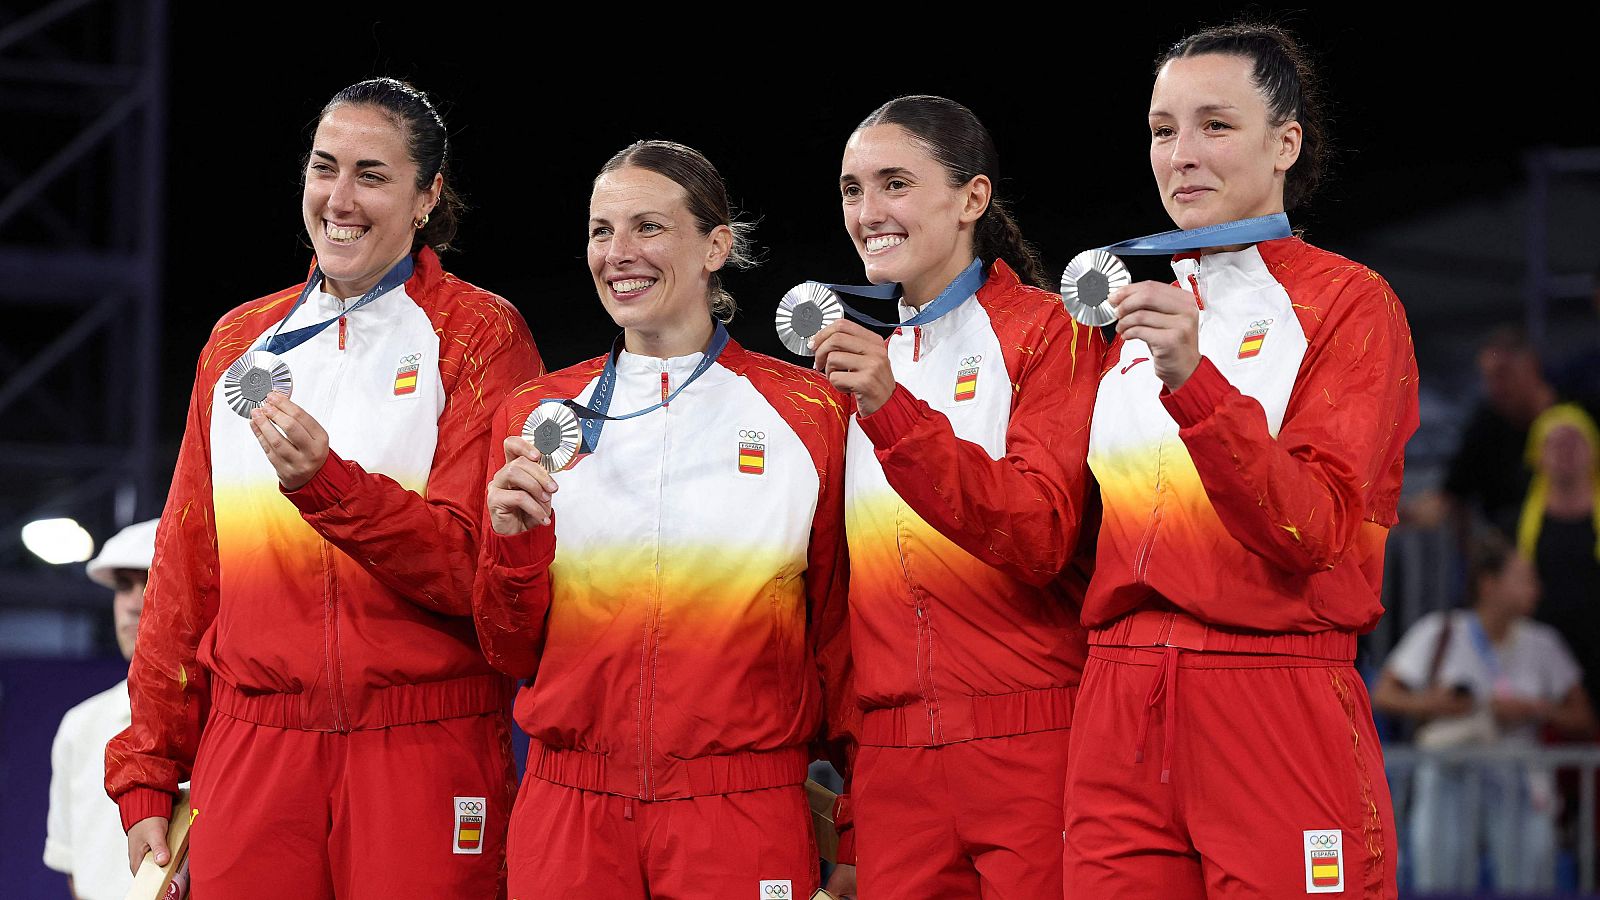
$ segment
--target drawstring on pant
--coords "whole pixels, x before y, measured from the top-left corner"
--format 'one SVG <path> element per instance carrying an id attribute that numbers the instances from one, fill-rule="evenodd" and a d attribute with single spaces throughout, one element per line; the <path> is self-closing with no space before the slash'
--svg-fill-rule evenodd
<path id="1" fill-rule="evenodd" d="M 1144 714 L 1140 724 L 1136 743 L 1134 760 L 1137 765 L 1144 762 L 1144 747 L 1151 718 L 1158 703 L 1163 705 L 1164 730 L 1160 782 L 1170 783 L 1171 758 L 1174 744 L 1177 678 L 1179 647 L 1166 646 L 1146 699 Z"/>

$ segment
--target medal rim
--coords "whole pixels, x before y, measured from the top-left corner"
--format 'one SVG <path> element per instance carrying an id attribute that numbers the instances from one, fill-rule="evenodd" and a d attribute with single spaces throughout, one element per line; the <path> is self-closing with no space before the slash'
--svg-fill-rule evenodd
<path id="1" fill-rule="evenodd" d="M 1063 305 L 1072 317 L 1082 324 L 1099 327 L 1114 323 L 1117 319 L 1116 312 L 1109 302 L 1109 294 L 1131 283 L 1131 276 L 1122 260 L 1105 249 L 1092 249 L 1083 251 L 1074 256 L 1062 272 L 1060 289 Z M 1107 278 L 1108 286 L 1108 299 L 1092 306 L 1080 300 L 1077 295 L 1077 280 L 1091 270 L 1098 271 Z"/>
<path id="2" fill-rule="evenodd" d="M 250 350 L 240 356 L 225 370 L 222 381 L 223 401 L 241 418 L 249 419 L 253 411 L 261 406 L 264 401 L 253 401 L 243 396 L 242 385 L 245 374 L 254 369 L 260 369 L 268 373 L 271 383 L 268 393 L 278 392 L 292 398 L 294 384 L 292 370 L 281 356 L 265 350 Z"/>
<path id="3" fill-rule="evenodd" d="M 809 302 L 817 307 L 822 317 L 822 324 L 818 332 L 844 317 L 843 305 L 836 292 L 818 282 L 809 281 L 793 286 L 780 300 L 775 315 L 775 327 L 780 340 L 786 349 L 798 356 L 813 357 L 816 353 L 807 345 L 811 335 L 802 336 L 792 328 L 792 311 L 802 303 Z"/>
<path id="4" fill-rule="evenodd" d="M 521 436 L 532 443 L 537 426 L 547 421 L 555 422 L 560 426 L 562 433 L 561 446 L 548 454 L 541 450 L 542 463 L 549 472 L 558 472 L 567 469 L 576 457 L 581 435 L 581 428 L 576 414 L 563 403 L 552 401 L 539 404 L 529 414 L 522 427 Z"/>

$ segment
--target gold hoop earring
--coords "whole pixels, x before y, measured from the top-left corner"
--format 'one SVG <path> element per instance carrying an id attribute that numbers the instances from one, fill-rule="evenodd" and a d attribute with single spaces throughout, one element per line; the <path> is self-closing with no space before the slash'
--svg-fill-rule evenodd
<path id="1" fill-rule="evenodd" d="M 426 226 L 430 219 L 430 214 L 425 213 L 421 218 L 413 221 L 413 227 L 415 230 L 419 230 Z"/>

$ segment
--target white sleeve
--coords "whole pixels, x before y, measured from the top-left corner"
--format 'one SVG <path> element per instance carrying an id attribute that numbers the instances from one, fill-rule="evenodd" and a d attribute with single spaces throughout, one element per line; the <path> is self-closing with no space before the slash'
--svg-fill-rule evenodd
<path id="1" fill-rule="evenodd" d="M 70 784 L 73 771 L 74 757 L 70 733 L 73 710 L 69 710 L 59 726 L 52 745 L 51 758 L 52 770 L 50 783 L 43 862 L 50 869 L 70 875 L 73 869 L 72 847 L 70 830 L 71 808 Z"/>
<path id="2" fill-rule="evenodd" d="M 1582 682 L 1582 670 L 1565 641 L 1555 629 L 1547 626 L 1545 632 L 1550 645 L 1547 652 L 1540 654 L 1544 672 L 1541 680 L 1549 687 L 1550 693 L 1545 699 L 1558 703 L 1566 697 L 1573 687 Z"/>
<path id="3" fill-rule="evenodd" d="M 1429 670 L 1435 654 L 1447 612 L 1435 612 L 1423 616 L 1403 636 L 1385 662 L 1385 669 L 1393 673 L 1399 681 L 1411 690 L 1421 690 L 1428 687 Z"/>

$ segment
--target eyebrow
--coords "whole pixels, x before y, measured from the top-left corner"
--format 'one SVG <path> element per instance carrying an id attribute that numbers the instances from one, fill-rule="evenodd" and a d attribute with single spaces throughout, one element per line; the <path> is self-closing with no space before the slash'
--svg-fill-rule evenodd
<path id="1" fill-rule="evenodd" d="M 1203 113 L 1210 113 L 1228 111 L 1238 111 L 1238 107 L 1231 104 L 1221 103 L 1215 104 L 1208 104 L 1198 107 L 1197 111 Z M 1153 109 L 1148 112 L 1148 117 L 1165 116 L 1171 117 L 1172 114 L 1160 109 Z"/>
<path id="2" fill-rule="evenodd" d="M 630 218 L 636 221 L 640 219 L 652 217 L 657 218 L 669 218 L 668 214 L 661 212 L 660 211 L 643 211 L 633 214 Z M 605 217 L 590 217 L 589 222 L 609 224 L 610 220 Z"/>
<path id="3" fill-rule="evenodd" d="M 374 159 L 358 159 L 355 164 L 357 168 L 366 168 L 385 167 L 389 164 L 383 161 Z M 337 163 L 338 159 L 332 154 L 322 150 L 313 150 L 312 154 L 332 162 Z"/>
<path id="4" fill-rule="evenodd" d="M 880 177 L 889 177 L 897 175 L 915 176 L 912 171 L 903 167 L 885 167 L 878 170 L 876 174 Z M 840 178 L 841 183 L 859 180 L 853 173 L 843 173 Z"/>

